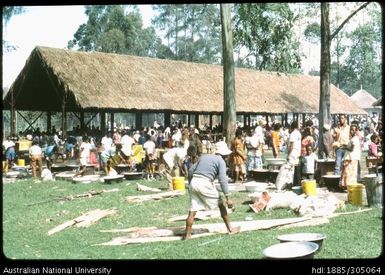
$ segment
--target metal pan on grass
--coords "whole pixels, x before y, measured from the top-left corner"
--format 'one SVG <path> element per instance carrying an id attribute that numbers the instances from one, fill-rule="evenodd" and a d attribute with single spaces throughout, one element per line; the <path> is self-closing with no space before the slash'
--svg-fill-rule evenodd
<path id="1" fill-rule="evenodd" d="M 265 258 L 270 259 L 275 259 L 279 260 L 284 259 L 291 259 L 295 260 L 300 259 L 313 259 L 316 251 L 318 250 L 319 246 L 318 244 L 311 242 L 286 242 L 282 243 L 276 244 L 266 248 L 262 252 Z"/>

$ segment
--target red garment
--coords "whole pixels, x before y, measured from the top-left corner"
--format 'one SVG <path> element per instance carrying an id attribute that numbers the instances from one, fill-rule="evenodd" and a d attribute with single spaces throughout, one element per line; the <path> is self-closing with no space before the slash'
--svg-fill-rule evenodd
<path id="1" fill-rule="evenodd" d="M 301 156 L 306 156 L 306 148 L 308 145 L 312 146 L 313 149 L 314 147 L 315 142 L 313 137 L 311 136 L 306 136 L 303 140 L 302 138 L 301 145 Z"/>
<path id="2" fill-rule="evenodd" d="M 95 167 L 98 168 L 99 164 L 98 160 L 97 159 L 96 153 L 92 151 L 91 151 L 89 156 L 89 160 L 90 164 L 97 166 Z"/>
<path id="3" fill-rule="evenodd" d="M 253 204 L 249 204 L 249 206 L 256 214 L 264 209 L 271 198 L 271 196 L 267 193 L 269 192 L 264 191 L 258 201 L 259 202 L 257 202 Z"/>

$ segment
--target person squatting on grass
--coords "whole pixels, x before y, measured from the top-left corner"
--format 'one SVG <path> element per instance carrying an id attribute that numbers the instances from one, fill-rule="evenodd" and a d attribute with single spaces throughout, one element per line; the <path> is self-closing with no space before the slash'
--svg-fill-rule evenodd
<path id="1" fill-rule="evenodd" d="M 200 210 L 211 209 L 215 209 L 219 206 L 220 213 L 229 233 L 238 233 L 241 227 L 231 227 L 227 210 L 223 201 L 213 181 L 217 177 L 218 177 L 221 188 L 226 198 L 226 203 L 228 208 L 233 208 L 233 203 L 229 196 L 228 185 L 228 179 L 226 173 L 226 164 L 223 157 L 230 155 L 231 151 L 227 146 L 225 142 L 221 141 L 216 144 L 216 155 L 209 154 L 200 156 L 197 155 L 197 148 L 194 146 L 189 146 L 186 153 L 191 157 L 192 165 L 189 171 L 189 186 L 190 204 L 189 213 L 186 222 L 186 228 L 183 240 L 191 238 L 192 228 L 196 212 Z"/>

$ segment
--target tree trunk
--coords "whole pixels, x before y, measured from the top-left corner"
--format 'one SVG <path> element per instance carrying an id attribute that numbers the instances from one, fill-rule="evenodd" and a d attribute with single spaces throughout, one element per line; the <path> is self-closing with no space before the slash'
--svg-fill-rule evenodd
<path id="1" fill-rule="evenodd" d="M 323 136 L 323 125 L 326 123 L 330 123 L 331 114 L 330 113 L 330 48 L 331 40 L 329 18 L 329 3 L 325 2 L 321 2 L 321 50 L 320 73 L 320 88 L 319 111 L 319 137 L 320 143 L 319 152 L 323 152 L 323 146 L 322 142 Z"/>
<path id="2" fill-rule="evenodd" d="M 223 131 L 223 135 L 226 139 L 227 144 L 230 144 L 231 140 L 235 137 L 236 123 L 236 111 L 235 88 L 235 80 L 233 52 L 233 38 L 231 26 L 231 21 L 230 4 L 220 4 L 221 17 L 222 25 L 222 38 L 223 56 L 224 78 L 224 116 Z"/>
<path id="3" fill-rule="evenodd" d="M 179 30 L 178 26 L 179 14 L 178 7 L 176 7 L 175 10 L 176 14 L 175 15 L 175 52 L 176 60 L 179 60 L 178 49 L 178 34 Z"/>

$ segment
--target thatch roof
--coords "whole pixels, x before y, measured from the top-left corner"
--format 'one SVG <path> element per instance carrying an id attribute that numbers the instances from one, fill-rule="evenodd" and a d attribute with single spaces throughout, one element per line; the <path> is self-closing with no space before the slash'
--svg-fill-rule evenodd
<path id="1" fill-rule="evenodd" d="M 218 65 L 211 65 L 124 55 L 110 54 L 95 52 L 82 52 L 43 47 L 36 47 L 32 52 L 23 69 L 11 87 L 10 92 L 15 91 L 16 109 L 27 110 L 44 110 L 61 111 L 63 94 L 67 95 L 66 110 L 85 110 L 108 109 L 118 111 L 133 111 L 138 110 L 159 112 L 163 111 L 213 113 L 223 113 L 223 67 Z M 273 72 L 264 72 L 247 69 L 235 68 L 236 104 L 238 113 L 319 113 L 319 77 L 299 75 L 280 74 Z M 331 113 L 360 114 L 367 114 L 351 101 L 347 95 L 331 84 Z M 9 104 L 11 98 L 8 92 L 5 103 Z"/>
<path id="2" fill-rule="evenodd" d="M 356 105 L 364 109 L 365 108 L 373 108 L 372 104 L 376 101 L 376 98 L 375 98 L 369 93 L 365 90 L 361 89 L 356 92 L 350 97 L 351 100 L 356 103 Z"/>
<path id="3" fill-rule="evenodd" d="M 383 104 L 383 97 L 382 96 L 376 100 L 372 105 L 372 106 L 376 107 L 384 105 Z"/>

